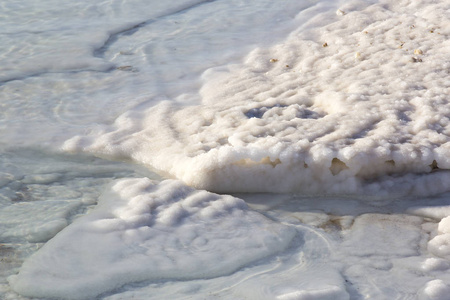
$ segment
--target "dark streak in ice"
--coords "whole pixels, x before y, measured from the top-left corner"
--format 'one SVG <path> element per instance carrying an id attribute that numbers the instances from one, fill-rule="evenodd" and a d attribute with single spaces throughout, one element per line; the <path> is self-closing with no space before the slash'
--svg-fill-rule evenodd
<path id="1" fill-rule="evenodd" d="M 129 36 L 135 34 L 139 29 L 147 26 L 161 19 L 178 14 L 184 13 L 191 10 L 210 3 L 218 1 L 219 0 L 207 0 L 194 4 L 178 9 L 177 10 L 139 23 L 132 26 L 128 28 L 115 33 L 112 33 L 102 46 L 94 50 L 94 57 L 104 58 L 105 53 L 111 46 L 113 44 L 122 36 Z"/>
<path id="2" fill-rule="evenodd" d="M 3 79 L 2 81 L 0 78 L 0 87 L 10 82 L 15 81 L 22 81 L 26 79 L 31 78 L 37 77 L 48 74 L 73 74 L 85 72 L 108 72 L 117 68 L 113 67 L 113 66 L 105 70 L 100 71 L 87 68 L 87 69 L 72 70 L 50 71 L 45 71 L 32 73 L 28 73 L 25 75 L 21 76 L 17 76 Z"/>
<path id="3" fill-rule="evenodd" d="M 141 28 L 147 26 L 163 18 L 183 13 L 207 4 L 218 1 L 219 0 L 205 0 L 197 3 L 186 6 L 175 10 L 171 12 L 148 20 L 134 25 L 128 28 L 115 33 L 110 34 L 109 38 L 105 42 L 103 45 L 96 49 L 95 49 L 93 53 L 95 57 L 104 58 L 104 55 L 111 45 L 115 43 L 121 36 L 127 36 L 132 35 L 137 32 Z M 116 69 L 113 65 L 109 68 L 101 71 L 97 70 L 84 69 L 78 70 L 47 71 L 44 71 L 32 73 L 25 76 L 16 76 L 8 77 L 1 79 L 0 77 L 0 86 L 12 81 L 21 80 L 32 77 L 39 77 L 39 76 L 51 73 L 61 74 L 66 73 L 76 73 L 88 71 L 99 72 L 108 72 Z M 40 33 L 38 32 L 30 32 L 33 33 Z"/>

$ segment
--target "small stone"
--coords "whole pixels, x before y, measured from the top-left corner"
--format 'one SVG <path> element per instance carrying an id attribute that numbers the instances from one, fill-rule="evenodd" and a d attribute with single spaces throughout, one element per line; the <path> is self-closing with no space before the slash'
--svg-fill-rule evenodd
<path id="1" fill-rule="evenodd" d="M 346 13 L 343 11 L 339 9 L 336 11 L 336 15 L 341 16 L 345 15 Z"/>
<path id="2" fill-rule="evenodd" d="M 420 62 L 422 62 L 422 59 L 421 58 L 413 57 L 412 56 L 411 60 L 413 63 Z"/>
<path id="3" fill-rule="evenodd" d="M 286 68 L 289 68 L 289 65 L 286 65 Z"/>
<path id="4" fill-rule="evenodd" d="M 277 59 L 272 58 L 271 60 L 270 58 L 270 62 L 273 63 L 277 62 L 279 60 Z"/>
<path id="5" fill-rule="evenodd" d="M 325 47 L 329 46 L 328 45 L 326 42 L 321 46 Z"/>
<path id="6" fill-rule="evenodd" d="M 360 52 L 356 52 L 355 55 L 355 59 L 360 60 L 362 59 L 361 53 Z"/>
<path id="7" fill-rule="evenodd" d="M 422 55 L 423 53 L 424 52 L 420 49 L 415 49 L 414 52 L 415 55 Z"/>

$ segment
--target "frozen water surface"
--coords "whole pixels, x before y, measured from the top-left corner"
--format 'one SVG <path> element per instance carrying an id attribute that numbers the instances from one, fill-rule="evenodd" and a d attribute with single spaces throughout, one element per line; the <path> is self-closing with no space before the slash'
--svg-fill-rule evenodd
<path id="1" fill-rule="evenodd" d="M 449 170 L 450 5 L 448 1 L 408 0 L 210 1 L 193 0 L 159 1 L 20 1 L 4 0 L 0 6 L 0 239 L 0 299 L 447 299 L 450 292 L 450 175 Z"/>

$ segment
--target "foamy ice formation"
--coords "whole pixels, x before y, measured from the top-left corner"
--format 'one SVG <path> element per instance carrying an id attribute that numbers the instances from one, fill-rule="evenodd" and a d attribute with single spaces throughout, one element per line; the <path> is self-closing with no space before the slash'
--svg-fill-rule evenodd
<path id="1" fill-rule="evenodd" d="M 402 194 L 432 194 L 450 190 L 450 122 L 449 88 L 450 48 L 448 11 L 446 1 L 381 1 L 372 5 L 362 2 L 351 2 L 340 10 L 345 13 L 325 12 L 317 15 L 283 42 L 268 49 L 254 49 L 241 64 L 227 65 L 207 70 L 203 75 L 204 83 L 198 94 L 202 102 L 196 106 L 184 106 L 168 100 L 154 107 L 127 112 L 118 118 L 113 126 L 104 127 L 91 136 L 74 138 L 66 142 L 63 148 L 69 151 L 83 151 L 119 159 L 128 157 L 175 177 L 194 187 L 223 192 L 287 191 L 349 193 L 390 191 Z"/>
<path id="2" fill-rule="evenodd" d="M 435 255 L 450 260 L 450 216 L 443 218 L 439 223 L 438 230 L 438 234 L 434 238 L 429 241 L 428 246 L 428 250 Z"/>
<path id="3" fill-rule="evenodd" d="M 199 278 L 208 278 L 230 274 L 246 265 L 283 250 L 289 245 L 296 233 L 294 228 L 273 222 L 258 213 L 248 210 L 244 201 L 230 196 L 222 196 L 204 191 L 198 191 L 186 186 L 179 181 L 169 180 L 156 184 L 148 179 L 121 179 L 111 188 L 111 193 L 103 195 L 97 207 L 89 214 L 79 219 L 59 233 L 23 264 L 19 274 L 10 278 L 11 287 L 22 295 L 32 297 L 45 297 L 63 299 L 90 299 L 104 292 L 112 290 L 130 282 L 150 280 L 185 280 Z"/>

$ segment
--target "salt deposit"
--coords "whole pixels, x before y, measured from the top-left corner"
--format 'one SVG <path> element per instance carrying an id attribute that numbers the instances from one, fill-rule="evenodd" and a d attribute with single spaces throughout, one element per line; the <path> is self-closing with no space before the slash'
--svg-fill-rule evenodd
<path id="1" fill-rule="evenodd" d="M 450 47 L 447 36 L 450 32 L 450 24 L 446 20 L 446 3 L 426 3 L 427 10 L 419 9 L 417 1 L 405 1 L 401 3 L 382 2 L 371 5 L 359 1 L 346 3 L 338 15 L 329 11 L 319 14 L 281 43 L 269 48 L 257 48 L 248 55 L 241 64 L 226 65 L 209 69 L 203 75 L 203 85 L 198 93 L 202 104 L 186 106 L 166 101 L 146 110 L 130 111 L 119 117 L 113 126 L 102 127 L 100 134 L 76 137 L 66 142 L 63 149 L 70 151 L 85 151 L 112 158 L 130 157 L 139 162 L 176 177 L 197 188 L 225 192 L 233 191 L 361 193 L 435 194 L 450 190 L 450 177 L 449 122 L 450 106 L 447 100 L 450 84 L 448 78 Z"/>

